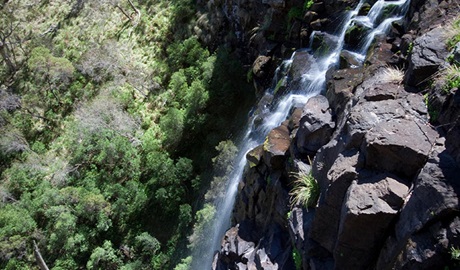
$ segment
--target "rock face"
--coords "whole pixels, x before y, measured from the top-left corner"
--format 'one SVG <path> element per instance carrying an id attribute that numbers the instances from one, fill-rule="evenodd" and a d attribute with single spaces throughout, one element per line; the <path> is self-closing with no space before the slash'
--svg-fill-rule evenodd
<path id="1" fill-rule="evenodd" d="M 451 255 L 460 248 L 460 140 L 460 93 L 457 88 L 443 94 L 441 86 L 425 84 L 426 80 L 446 64 L 447 53 L 439 26 L 420 21 L 423 17 L 433 23 L 439 22 L 458 11 L 458 7 L 447 1 L 413 0 L 409 9 L 408 22 L 393 25 L 392 37 L 379 39 L 370 50 L 362 66 L 352 62 L 351 53 L 341 52 L 344 59 L 339 69 L 331 69 L 326 74 L 326 93 L 309 99 L 303 108 L 295 108 L 288 120 L 269 132 L 264 144 L 257 147 L 247 154 L 249 165 L 240 184 L 233 214 L 232 225 L 222 243 L 222 250 L 215 256 L 214 269 L 444 269 L 458 269 L 458 263 Z M 293 183 L 299 175 L 310 175 L 315 178 L 320 190 L 320 198 L 315 206 L 292 205 Z M 291 79 L 286 85 L 287 90 L 314 64 L 309 53 L 300 53 L 294 66 L 286 75 Z M 322 23 L 317 13 L 327 12 L 331 14 L 338 6 L 350 4 L 345 1 L 315 1 L 315 8 L 303 16 L 312 24 Z M 350 47 L 360 40 L 353 40 L 363 29 L 350 29 L 348 42 Z M 323 34 L 315 41 L 317 49 L 327 42 L 328 36 Z M 434 123 L 432 101 L 436 101 L 437 119 Z M 435 19 L 428 16 L 438 12 L 443 13 Z M 364 14 L 370 10 L 364 5 L 360 12 Z M 403 76 L 400 67 L 406 67 Z M 424 97 L 421 90 L 429 91 Z"/>
<path id="2" fill-rule="evenodd" d="M 303 110 L 302 116 L 300 122 L 299 128 L 296 135 L 296 142 L 297 150 L 302 154 L 315 154 L 319 149 L 321 147 L 326 144 L 329 140 L 335 127 L 328 101 L 326 97 L 320 95 L 309 99 Z"/>
<path id="3" fill-rule="evenodd" d="M 441 26 L 414 40 L 412 52 L 410 56 L 408 69 L 406 73 L 405 83 L 411 86 L 417 86 L 425 81 L 437 71 L 445 62 L 448 52 L 444 42 L 446 34 Z"/>

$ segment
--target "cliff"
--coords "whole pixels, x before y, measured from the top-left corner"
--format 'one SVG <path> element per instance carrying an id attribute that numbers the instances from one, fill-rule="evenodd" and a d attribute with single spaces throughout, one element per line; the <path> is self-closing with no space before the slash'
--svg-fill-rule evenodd
<path id="1" fill-rule="evenodd" d="M 458 267 L 460 240 L 458 234 L 460 230 L 459 198 L 460 152 L 458 138 L 460 131 L 458 85 L 450 84 L 445 71 L 455 64 L 458 51 L 447 46 L 448 30 L 460 8 L 452 1 L 413 0 L 410 5 L 403 20 L 393 22 L 388 35 L 374 40 L 362 64 L 356 65 L 356 59 L 342 51 L 339 67 L 330 69 L 326 76 L 326 89 L 321 95 L 310 98 L 305 106 L 292 109 L 289 119 L 268 133 L 264 144 L 247 153 L 248 164 L 240 184 L 233 212 L 232 225 L 223 238 L 221 249 L 214 257 L 213 269 L 438 269 Z M 240 44 L 248 54 L 247 59 L 256 59 L 253 65 L 254 82 L 259 89 L 268 85 L 274 69 L 270 63 L 279 63 L 278 58 L 290 51 L 285 48 L 304 46 L 312 31 L 331 29 L 335 17 L 346 7 L 355 8 L 357 1 L 315 1 L 282 32 L 276 25 L 291 11 L 304 3 L 292 1 L 270 1 L 210 2 L 202 18 L 222 18 L 220 28 L 226 21 L 241 32 L 233 41 Z M 296 53 L 293 58 L 286 90 L 296 82 L 295 69 L 309 65 L 305 54 Z M 365 29 L 359 25 L 345 34 L 345 42 L 350 48 L 359 43 Z M 327 33 L 313 39 L 313 46 L 318 53 L 327 41 Z M 209 41 L 221 31 L 204 28 L 202 38 Z M 307 201 L 298 200 L 299 187 L 313 194 Z M 365 13 L 373 3 L 365 3 L 359 12 Z M 266 24 L 253 29 L 263 19 Z M 225 5 L 231 15 L 220 8 Z M 315 198 L 315 186 L 319 191 Z"/>

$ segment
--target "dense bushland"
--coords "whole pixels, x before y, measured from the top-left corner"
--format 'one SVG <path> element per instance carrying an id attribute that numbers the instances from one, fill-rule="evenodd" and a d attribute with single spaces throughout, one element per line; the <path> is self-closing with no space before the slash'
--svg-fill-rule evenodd
<path id="1" fill-rule="evenodd" d="M 167 269 L 173 267 L 185 252 L 195 219 L 202 219 L 203 211 L 196 213 L 212 178 L 212 157 L 218 157 L 219 143 L 236 131 L 252 95 L 241 65 L 231 52 L 222 48 L 212 52 L 203 47 L 192 33 L 196 5 L 190 0 L 164 1 L 119 0 L 101 1 L 2 1 L 0 7 L 0 269 L 35 269 L 37 264 L 33 251 L 33 240 L 37 244 L 45 261 L 51 269 Z"/>

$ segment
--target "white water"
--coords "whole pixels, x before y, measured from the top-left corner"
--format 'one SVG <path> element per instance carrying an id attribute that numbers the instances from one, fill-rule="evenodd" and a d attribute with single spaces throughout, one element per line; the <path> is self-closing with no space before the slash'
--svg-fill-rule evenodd
<path id="1" fill-rule="evenodd" d="M 365 1 L 361 0 L 355 9 L 346 13 L 337 31 L 333 34 L 337 41 L 323 57 L 318 58 L 311 56 L 315 59 L 306 73 L 301 75 L 301 83 L 299 89 L 290 89 L 290 92 L 274 100 L 269 104 L 264 105 L 262 123 L 257 124 L 253 117 L 247 128 L 244 136 L 239 144 L 239 152 L 234 163 L 234 169 L 229 178 L 226 193 L 223 199 L 214 203 L 216 207 L 215 219 L 212 231 L 205 232 L 207 241 L 204 246 L 197 248 L 193 253 L 193 270 L 210 269 L 215 252 L 220 249 L 221 240 L 225 232 L 230 226 L 230 220 L 237 191 L 238 184 L 241 180 L 246 163 L 245 154 L 258 145 L 262 144 L 268 132 L 282 123 L 288 116 L 294 106 L 303 106 L 310 97 L 320 94 L 325 88 L 325 82 L 326 72 L 332 67 L 337 65 L 340 53 L 343 49 L 346 30 L 358 21 L 366 25 L 371 29 L 368 35 L 362 42 L 357 51 L 351 52 L 362 63 L 369 48 L 376 35 L 383 34 L 390 27 L 391 23 L 403 17 L 396 17 L 383 20 L 379 25 L 375 25 L 384 10 L 385 6 L 392 5 L 398 6 L 400 12 L 397 16 L 403 16 L 407 9 L 409 0 L 389 1 L 378 0 L 370 10 L 368 16 L 356 16 Z M 292 58 L 283 62 L 277 71 L 272 88 L 268 89 L 266 95 L 272 95 L 278 80 L 288 78 L 284 75 L 280 77 L 281 70 L 287 70 L 293 63 L 294 53 Z M 312 32 L 312 39 L 317 32 Z"/>

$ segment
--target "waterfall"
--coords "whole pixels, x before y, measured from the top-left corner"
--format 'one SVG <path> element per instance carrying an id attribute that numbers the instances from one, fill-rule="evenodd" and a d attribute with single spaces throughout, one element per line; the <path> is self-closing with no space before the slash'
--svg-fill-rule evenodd
<path id="1" fill-rule="evenodd" d="M 216 212 L 212 230 L 207 232 L 205 245 L 196 249 L 193 254 L 193 270 L 210 269 L 215 252 L 220 248 L 221 240 L 225 232 L 230 226 L 230 219 L 239 183 L 246 165 L 246 153 L 258 145 L 263 143 L 268 132 L 282 123 L 287 117 L 292 108 L 302 106 L 307 102 L 310 97 L 317 95 L 325 90 L 326 72 L 331 68 L 337 66 L 340 54 L 343 49 L 346 32 L 354 23 L 360 22 L 370 28 L 366 37 L 362 40 L 357 49 L 349 52 L 362 63 L 369 48 L 376 35 L 385 33 L 393 22 L 402 18 L 407 10 L 409 0 L 391 1 L 378 0 L 371 8 L 367 16 L 357 16 L 366 0 L 361 0 L 355 9 L 346 12 L 337 30 L 333 33 L 327 33 L 332 36 L 335 43 L 330 46 L 329 50 L 321 56 L 316 56 L 312 48 L 303 49 L 297 52 L 310 53 L 309 69 L 300 77 L 300 84 L 295 88 L 290 88 L 287 94 L 275 96 L 274 91 L 279 80 L 293 80 L 281 72 L 289 69 L 298 53 L 294 53 L 291 59 L 287 60 L 279 67 L 271 88 L 267 89 L 265 94 L 271 102 L 262 106 L 264 110 L 259 110 L 263 121 L 254 121 L 255 117 L 249 122 L 245 134 L 238 144 L 239 152 L 234 163 L 234 169 L 228 180 L 226 194 L 222 200 L 215 202 Z M 395 8 L 391 18 L 383 18 L 385 10 L 390 6 Z M 311 41 L 319 31 L 312 32 Z"/>

